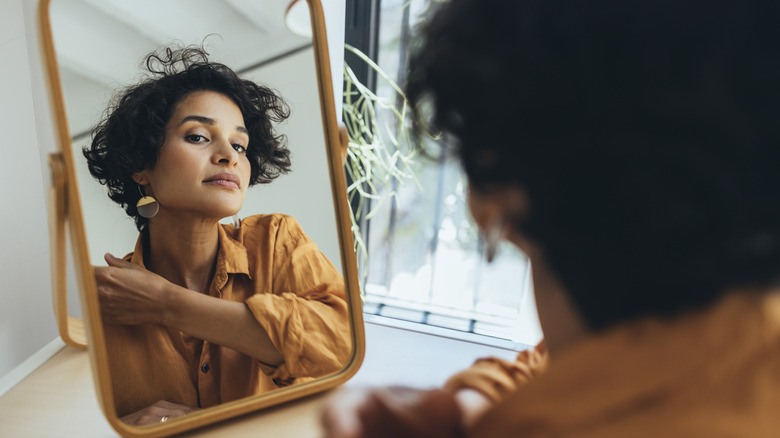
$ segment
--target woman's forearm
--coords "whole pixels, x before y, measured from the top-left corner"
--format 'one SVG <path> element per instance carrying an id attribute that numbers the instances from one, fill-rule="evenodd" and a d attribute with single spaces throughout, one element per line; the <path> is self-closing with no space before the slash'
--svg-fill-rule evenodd
<path id="1" fill-rule="evenodd" d="M 265 330 L 257 321 L 244 303 L 220 299 L 206 295 L 172 284 L 164 295 L 161 323 L 169 327 L 173 327 L 194 337 L 206 340 L 212 343 L 234 349 L 270 366 L 279 367 L 284 361 L 283 356 L 273 344 Z"/>

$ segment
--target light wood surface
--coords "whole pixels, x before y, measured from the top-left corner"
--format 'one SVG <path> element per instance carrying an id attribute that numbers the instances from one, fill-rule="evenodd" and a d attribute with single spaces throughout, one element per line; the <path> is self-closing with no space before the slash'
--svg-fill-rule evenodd
<path id="1" fill-rule="evenodd" d="M 89 367 L 89 359 L 87 351 L 66 347 L 0 398 L 0 437 L 116 437 L 117 435 L 101 413 Z M 403 384 L 418 387 L 440 386 L 449 375 L 469 365 L 475 358 L 492 355 L 507 358 L 514 358 L 514 352 L 497 348 L 373 324 L 366 324 L 367 354 L 361 370 L 345 386 L 349 387 Z M 182 436 L 195 437 L 293 437 L 297 438 L 320 437 L 322 433 L 319 423 L 319 414 L 331 391 L 192 431 Z"/>

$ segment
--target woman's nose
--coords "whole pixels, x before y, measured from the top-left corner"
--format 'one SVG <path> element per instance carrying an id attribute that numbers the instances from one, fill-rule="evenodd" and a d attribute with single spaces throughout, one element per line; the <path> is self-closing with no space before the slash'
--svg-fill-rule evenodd
<path id="1" fill-rule="evenodd" d="M 213 156 L 214 163 L 225 163 L 231 166 L 237 164 L 239 155 L 228 139 L 222 139 L 216 142 L 215 149 Z"/>

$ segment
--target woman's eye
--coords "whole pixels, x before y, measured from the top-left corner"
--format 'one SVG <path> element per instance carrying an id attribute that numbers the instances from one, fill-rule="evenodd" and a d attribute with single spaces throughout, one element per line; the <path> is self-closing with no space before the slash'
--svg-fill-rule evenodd
<path id="1" fill-rule="evenodd" d="M 200 143 L 208 140 L 205 136 L 197 134 L 193 134 L 186 136 L 186 140 L 195 143 Z"/>
<path id="2" fill-rule="evenodd" d="M 235 150 L 240 153 L 246 153 L 246 149 L 243 145 L 239 144 L 234 144 L 232 145 Z"/>

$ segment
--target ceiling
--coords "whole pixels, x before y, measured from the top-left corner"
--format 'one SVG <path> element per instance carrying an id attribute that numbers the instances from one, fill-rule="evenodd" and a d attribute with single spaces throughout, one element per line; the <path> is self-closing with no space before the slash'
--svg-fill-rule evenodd
<path id="1" fill-rule="evenodd" d="M 101 86 L 114 88 L 119 85 L 126 85 L 138 77 L 140 64 L 145 55 L 161 47 L 177 43 L 204 45 L 213 60 L 226 63 L 235 70 L 241 70 L 307 44 L 311 39 L 292 34 L 284 25 L 284 14 L 290 0 L 51 0 L 51 18 L 57 56 L 64 82 L 73 80 L 95 82 Z"/>

